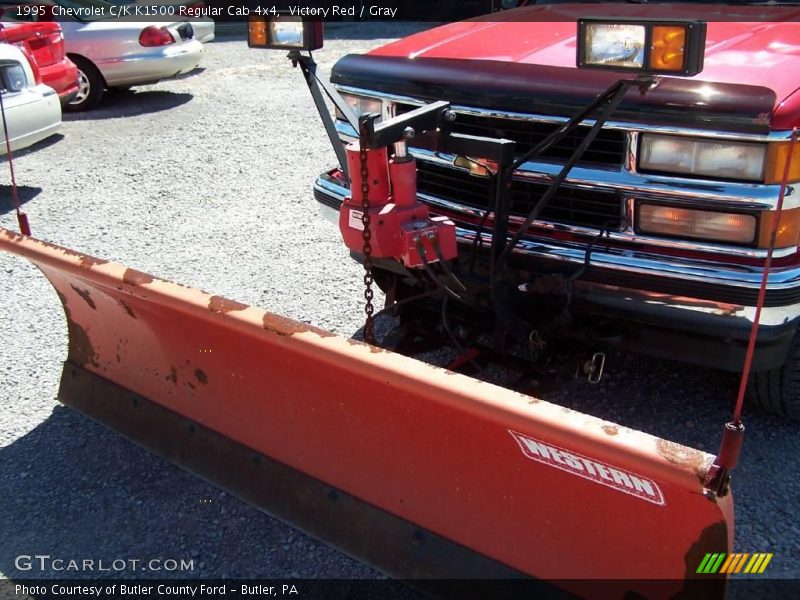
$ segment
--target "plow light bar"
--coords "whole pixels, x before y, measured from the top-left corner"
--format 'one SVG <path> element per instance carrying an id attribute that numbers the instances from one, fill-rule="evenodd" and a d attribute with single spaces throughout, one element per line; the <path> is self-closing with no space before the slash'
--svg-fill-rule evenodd
<path id="1" fill-rule="evenodd" d="M 321 21 L 305 21 L 298 17 L 268 17 L 250 16 L 248 22 L 248 45 L 252 48 L 259 48 L 285 50 L 294 50 L 311 51 L 323 47 L 323 25 Z"/>
<path id="2" fill-rule="evenodd" d="M 577 66 L 587 68 L 629 70 L 645 73 L 654 73 L 693 76 L 702 71 L 706 33 L 706 23 L 699 21 L 662 21 L 607 19 L 578 19 Z"/>

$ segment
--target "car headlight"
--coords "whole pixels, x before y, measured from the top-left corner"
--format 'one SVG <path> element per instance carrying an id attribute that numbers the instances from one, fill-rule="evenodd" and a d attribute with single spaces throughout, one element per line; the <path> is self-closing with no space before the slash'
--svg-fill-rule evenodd
<path id="1" fill-rule="evenodd" d="M 382 115 L 383 106 L 381 100 L 373 98 L 345 92 L 339 93 L 346 103 L 353 111 L 357 117 L 365 114 L 374 113 Z M 336 108 L 336 118 L 340 120 L 346 120 L 343 114 Z"/>
<path id="2" fill-rule="evenodd" d="M 639 203 L 637 213 L 637 232 L 675 237 L 744 244 L 752 244 L 756 241 L 757 219 L 753 215 L 681 208 L 680 207 Z"/>
<path id="3" fill-rule="evenodd" d="M 27 85 L 27 78 L 24 70 L 21 65 L 6 65 L 1 68 L 2 78 L 2 84 L 6 91 L 11 92 L 21 92 Z"/>
<path id="4" fill-rule="evenodd" d="M 641 140 L 638 165 L 640 170 L 677 173 L 714 178 L 750 181 L 764 181 L 765 161 L 767 150 L 766 144 L 703 140 L 672 136 L 644 134 Z"/>

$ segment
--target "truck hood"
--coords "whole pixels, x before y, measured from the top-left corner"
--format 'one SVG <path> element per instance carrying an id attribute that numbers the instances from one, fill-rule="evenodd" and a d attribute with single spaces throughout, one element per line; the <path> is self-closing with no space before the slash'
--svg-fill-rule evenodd
<path id="1" fill-rule="evenodd" d="M 510 11 L 503 16 L 504 22 L 491 21 L 492 16 L 451 24 L 417 34 L 374 50 L 372 56 L 496 61 L 528 65 L 544 65 L 572 70 L 577 76 L 576 49 L 577 18 L 581 16 L 595 16 L 602 7 L 583 5 L 537 6 Z M 708 20 L 704 71 L 690 79 L 697 81 L 767 87 L 775 93 L 775 109 L 800 86 L 800 22 L 754 22 L 758 15 L 746 6 L 734 15 L 732 7 L 726 7 L 725 19 L 754 18 L 751 22 L 713 22 L 708 7 L 642 5 L 614 6 L 615 14 L 638 18 L 652 17 L 656 8 L 667 16 Z M 792 9 L 780 18 L 799 20 L 800 10 Z"/>

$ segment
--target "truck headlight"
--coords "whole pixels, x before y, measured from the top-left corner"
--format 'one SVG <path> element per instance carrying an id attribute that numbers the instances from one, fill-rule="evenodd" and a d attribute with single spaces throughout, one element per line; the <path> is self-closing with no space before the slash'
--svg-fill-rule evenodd
<path id="1" fill-rule="evenodd" d="M 637 232 L 672 237 L 698 239 L 720 242 L 729 242 L 743 244 L 752 244 L 756 241 L 757 219 L 753 215 L 681 208 L 681 207 L 640 203 L 637 210 Z"/>
<path id="2" fill-rule="evenodd" d="M 381 100 L 374 98 L 346 92 L 340 92 L 341 97 L 351 108 L 357 117 L 365 114 L 374 113 L 382 115 L 383 106 Z M 343 114 L 336 108 L 336 118 L 340 120 L 346 120 Z"/>
<path id="3" fill-rule="evenodd" d="M 718 179 L 730 179 L 748 181 L 763 181 L 765 173 L 765 160 L 768 147 L 764 144 L 721 141 L 711 141 L 672 136 L 644 134 L 641 139 L 638 166 L 641 171 L 655 171 L 702 176 Z"/>

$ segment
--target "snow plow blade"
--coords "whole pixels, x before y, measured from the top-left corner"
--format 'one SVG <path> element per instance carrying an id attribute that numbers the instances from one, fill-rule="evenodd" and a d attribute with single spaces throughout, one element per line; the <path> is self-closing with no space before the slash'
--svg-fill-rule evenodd
<path id="1" fill-rule="evenodd" d="M 706 554 L 729 552 L 733 534 L 732 497 L 717 498 L 702 486 L 713 456 L 330 333 L 299 322 L 1 229 L 0 247 L 35 262 L 56 289 L 64 307 L 69 330 L 69 351 L 61 382 L 60 400 L 240 497 L 396 577 L 416 580 L 533 578 L 529 585 L 552 587 L 578 597 L 602 597 L 691 598 L 724 597 L 725 576 L 696 574 Z M 435 593 L 447 593 L 433 581 L 426 582 Z"/>

